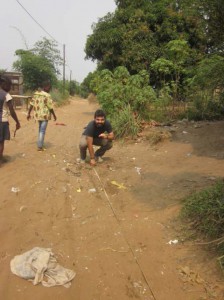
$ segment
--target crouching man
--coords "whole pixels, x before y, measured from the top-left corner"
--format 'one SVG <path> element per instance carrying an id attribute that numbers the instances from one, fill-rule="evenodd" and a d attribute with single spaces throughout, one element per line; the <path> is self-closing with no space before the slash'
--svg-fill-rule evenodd
<path id="1" fill-rule="evenodd" d="M 90 158 L 90 165 L 95 166 L 97 162 L 102 162 L 102 157 L 105 153 L 107 151 L 112 148 L 113 144 L 111 143 L 114 138 L 114 134 L 112 130 L 112 127 L 110 123 L 106 118 L 104 111 L 99 109 L 95 112 L 94 116 L 94 120 L 90 121 L 84 131 L 81 137 L 80 144 L 79 143 L 80 153 L 81 163 L 85 163 L 87 147 L 89 152 Z M 94 153 L 93 145 L 100 146 L 100 148 Z"/>

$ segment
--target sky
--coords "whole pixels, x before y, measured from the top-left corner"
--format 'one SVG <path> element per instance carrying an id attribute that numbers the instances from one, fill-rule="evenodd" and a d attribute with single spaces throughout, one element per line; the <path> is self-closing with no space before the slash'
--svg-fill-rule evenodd
<path id="1" fill-rule="evenodd" d="M 0 69 L 7 69 L 7 71 L 12 71 L 12 63 L 17 60 L 14 52 L 18 49 L 22 49 L 32 48 L 35 43 L 45 37 L 51 39 L 51 37 L 39 26 L 35 22 L 29 15 L 30 14 L 58 43 L 58 48 L 63 56 L 63 44 L 65 44 L 66 64 L 66 79 L 70 79 L 70 72 L 72 75 L 72 79 L 81 83 L 88 73 L 94 71 L 97 63 L 90 60 L 85 60 L 85 54 L 84 50 L 87 37 L 92 34 L 92 27 L 93 23 L 97 23 L 99 19 L 103 17 L 109 12 L 114 12 L 116 8 L 114 0 L 8 0 L 2 2 L 0 16 L 1 32 L 2 36 L 0 46 Z M 29 13 L 29 14 L 20 6 L 22 5 Z"/>

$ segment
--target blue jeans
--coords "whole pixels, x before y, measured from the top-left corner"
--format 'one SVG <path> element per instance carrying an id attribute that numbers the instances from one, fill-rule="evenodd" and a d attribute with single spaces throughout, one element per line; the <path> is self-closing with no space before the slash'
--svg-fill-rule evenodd
<path id="1" fill-rule="evenodd" d="M 38 147 L 39 148 L 43 148 L 45 134 L 48 123 L 48 121 L 46 120 L 42 121 L 38 121 L 39 125 L 38 141 L 37 143 Z"/>

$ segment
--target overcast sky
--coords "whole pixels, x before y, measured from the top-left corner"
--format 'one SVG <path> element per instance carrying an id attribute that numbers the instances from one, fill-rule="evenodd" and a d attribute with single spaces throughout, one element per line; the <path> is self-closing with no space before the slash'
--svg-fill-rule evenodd
<path id="1" fill-rule="evenodd" d="M 116 8 L 114 0 L 18 0 L 37 22 L 52 36 L 60 43 L 58 48 L 63 52 L 63 48 L 62 44 L 66 44 L 66 61 L 72 71 L 72 79 L 81 82 L 89 73 L 95 69 L 96 64 L 89 60 L 85 60 L 85 54 L 84 50 L 87 37 L 92 33 L 91 25 L 97 22 L 99 18 L 103 17 L 109 12 L 114 12 Z M 0 24 L 1 28 L 0 57 L 0 69 L 6 69 L 11 72 L 13 63 L 16 59 L 15 50 L 20 49 L 26 49 L 26 43 L 30 49 L 38 41 L 45 37 L 50 38 L 32 19 L 19 4 L 16 0 L 9 0 L 5 1 L 1 0 Z M 66 67 L 66 76 L 69 80 L 70 69 Z"/>

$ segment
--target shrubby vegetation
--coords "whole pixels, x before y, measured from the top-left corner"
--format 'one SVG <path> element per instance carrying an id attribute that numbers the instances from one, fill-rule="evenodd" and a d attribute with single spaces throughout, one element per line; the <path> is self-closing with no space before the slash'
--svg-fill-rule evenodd
<path id="1" fill-rule="evenodd" d="M 209 240 L 208 244 L 215 246 L 220 251 L 221 255 L 224 255 L 224 181 L 218 181 L 215 185 L 200 192 L 193 194 L 185 199 L 183 208 L 182 209 L 182 218 L 189 223 L 192 229 L 196 232 L 198 236 L 205 238 Z M 221 263 L 224 263 L 224 256 L 220 260 Z"/>
<path id="2" fill-rule="evenodd" d="M 136 136 L 139 130 L 141 119 L 149 119 L 150 104 L 156 100 L 156 96 L 152 87 L 148 84 L 149 80 L 149 74 L 144 70 L 135 75 L 130 75 L 126 67 L 118 67 L 113 72 L 106 70 L 96 73 L 94 78 L 91 82 L 91 88 L 97 95 L 98 101 L 105 112 L 110 116 L 114 130 L 118 137 L 126 135 Z"/>
<path id="3" fill-rule="evenodd" d="M 87 91 L 96 93 L 100 103 L 104 106 L 116 123 L 118 118 L 112 111 L 123 104 L 122 109 L 137 113 L 139 118 L 150 118 L 155 120 L 162 121 L 178 118 L 186 118 L 198 120 L 207 119 L 211 120 L 223 118 L 224 108 L 223 104 L 224 92 L 224 2 L 220 0 L 162 0 L 150 1 L 144 0 L 138 1 L 116 0 L 117 8 L 114 13 L 108 14 L 93 25 L 93 33 L 88 37 L 85 50 L 87 58 L 97 61 L 98 65 L 96 72 L 90 74 L 86 79 L 85 86 Z M 141 76 L 142 72 L 146 72 L 149 79 L 144 88 L 148 85 L 154 92 L 153 102 L 151 95 L 143 94 L 138 98 L 138 93 L 135 86 L 125 85 L 130 91 L 125 91 L 125 96 L 121 99 L 120 89 L 124 89 L 124 78 L 115 83 L 114 78 L 115 70 L 122 65 L 131 76 Z M 104 77 L 100 90 L 94 89 L 94 83 Z M 107 81 L 105 71 L 109 77 Z M 147 102 L 147 110 L 144 106 Z M 133 119 L 129 118 L 133 125 Z M 110 71 L 113 75 L 109 76 Z"/>

